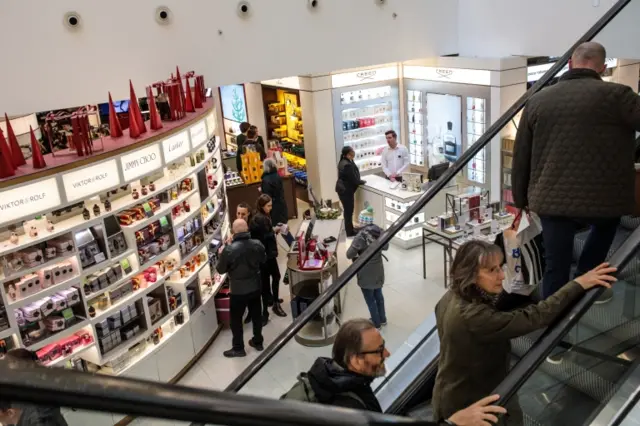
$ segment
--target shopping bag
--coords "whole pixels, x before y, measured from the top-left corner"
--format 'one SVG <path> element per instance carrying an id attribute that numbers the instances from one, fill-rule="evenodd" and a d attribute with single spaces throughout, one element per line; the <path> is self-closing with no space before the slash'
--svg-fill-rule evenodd
<path id="1" fill-rule="evenodd" d="M 541 280 L 544 269 L 544 260 L 542 238 L 541 234 L 542 230 L 541 222 L 538 216 L 530 212 L 521 212 L 514 221 L 514 226 L 504 231 L 502 235 L 505 257 L 505 280 L 503 286 L 508 293 L 528 296 L 534 291 Z"/>

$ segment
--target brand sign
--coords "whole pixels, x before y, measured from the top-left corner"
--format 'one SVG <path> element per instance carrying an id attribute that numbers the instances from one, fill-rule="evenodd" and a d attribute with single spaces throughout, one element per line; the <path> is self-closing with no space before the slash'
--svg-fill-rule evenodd
<path id="1" fill-rule="evenodd" d="M 278 79 L 269 80 L 261 81 L 261 84 L 270 86 L 283 87 L 285 88 L 300 89 L 300 83 L 299 79 L 296 75 L 295 77 L 286 77 Z"/>
<path id="2" fill-rule="evenodd" d="M 159 145 L 155 144 L 122 156 L 120 159 L 124 180 L 127 182 L 149 173 L 162 167 L 162 160 Z"/>
<path id="3" fill-rule="evenodd" d="M 116 160 L 111 160 L 100 163 L 71 172 L 62 175 L 62 181 L 67 200 L 70 202 L 101 192 L 119 185 L 121 183 L 118 171 Z"/>
<path id="4" fill-rule="evenodd" d="M 205 121 L 203 120 L 191 127 L 190 130 L 191 144 L 194 149 L 206 142 L 208 138 L 206 128 Z"/>
<path id="5" fill-rule="evenodd" d="M 61 201 L 56 178 L 50 178 L 45 180 L 0 192 L 0 225 L 6 224 L 26 216 L 32 216 L 38 213 L 46 212 L 54 209 L 60 207 Z"/>
<path id="6" fill-rule="evenodd" d="M 216 129 L 216 125 L 214 113 L 212 111 L 212 113 L 208 115 L 205 119 L 207 128 L 208 136 L 209 138 L 214 135 Z"/>
<path id="7" fill-rule="evenodd" d="M 186 130 L 166 139 L 162 142 L 163 149 L 165 162 L 168 163 L 172 162 L 181 157 L 189 153 L 190 147 L 187 130 Z"/>
<path id="8" fill-rule="evenodd" d="M 548 63 L 546 64 L 536 65 L 527 67 L 527 82 L 533 82 L 538 81 L 541 77 L 555 65 L 555 63 Z M 607 68 L 613 68 L 617 67 L 618 61 L 616 58 L 606 58 L 605 64 Z M 559 77 L 569 71 L 568 63 L 557 73 L 555 77 Z"/>
<path id="9" fill-rule="evenodd" d="M 334 88 L 352 86 L 374 82 L 398 79 L 398 69 L 396 65 L 391 67 L 380 68 L 355 72 L 345 73 L 332 75 L 332 87 Z"/>
<path id="10" fill-rule="evenodd" d="M 424 80 L 479 85 L 485 85 L 487 86 L 491 84 L 491 72 L 487 70 L 459 69 L 455 68 L 422 67 L 421 66 L 404 66 L 402 75 L 406 78 Z"/>

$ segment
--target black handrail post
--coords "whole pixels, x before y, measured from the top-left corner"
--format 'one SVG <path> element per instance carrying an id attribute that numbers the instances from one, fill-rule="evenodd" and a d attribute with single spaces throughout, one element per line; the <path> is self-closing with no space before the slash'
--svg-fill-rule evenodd
<path id="1" fill-rule="evenodd" d="M 325 304 L 329 302 L 355 275 L 359 269 L 373 257 L 384 245 L 388 244 L 395 234 L 417 214 L 456 175 L 463 170 L 464 166 L 488 144 L 517 114 L 531 97 L 549 83 L 568 62 L 574 50 L 582 43 L 590 41 L 613 19 L 629 4 L 631 0 L 619 0 L 581 37 L 574 44 L 561 58 L 486 131 L 422 196 L 385 231 L 377 241 L 370 245 L 366 251 L 340 275 L 336 281 L 319 297 L 268 346 L 225 390 L 231 392 L 237 392 L 281 349 L 294 337 L 311 318 L 315 317 Z"/>

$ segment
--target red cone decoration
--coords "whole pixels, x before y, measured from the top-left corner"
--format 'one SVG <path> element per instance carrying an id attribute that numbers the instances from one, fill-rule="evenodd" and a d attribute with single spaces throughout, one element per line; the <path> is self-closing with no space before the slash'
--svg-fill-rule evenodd
<path id="1" fill-rule="evenodd" d="M 5 122 L 7 127 L 7 131 L 9 139 L 9 147 L 11 151 L 12 163 L 15 169 L 21 166 L 26 165 L 26 161 L 22 153 L 22 151 L 18 143 L 17 138 L 13 130 L 9 118 L 5 112 Z"/>
<path id="2" fill-rule="evenodd" d="M 46 167 L 46 163 L 45 161 L 38 142 L 32 129 L 30 125 L 31 146 L 32 152 L 33 169 L 41 169 Z"/>
<path id="3" fill-rule="evenodd" d="M 131 80 L 130 81 L 130 104 L 129 108 L 130 112 L 133 109 L 134 116 L 136 121 L 137 127 L 140 133 L 144 133 L 147 131 L 140 109 L 137 96 L 136 96 Z"/>
<path id="4" fill-rule="evenodd" d="M 81 127 L 77 113 L 73 113 L 71 117 L 72 129 L 72 138 L 73 146 L 76 150 L 78 156 L 82 157 L 85 153 Z"/>
<path id="5" fill-rule="evenodd" d="M 188 76 L 186 79 L 185 77 L 186 83 L 186 92 L 185 107 L 185 111 L 188 112 L 195 112 L 195 109 L 192 96 L 189 80 Z"/>
<path id="6" fill-rule="evenodd" d="M 162 121 L 156 105 L 155 98 L 153 94 L 153 89 L 150 85 L 146 90 L 149 107 L 150 113 L 150 128 L 153 130 L 160 130 L 163 126 Z"/>
<path id="7" fill-rule="evenodd" d="M 84 145 L 85 152 L 89 155 L 89 154 L 93 154 L 92 144 L 92 140 L 90 132 L 90 126 L 87 114 L 82 114 L 84 115 L 79 116 L 79 122 L 82 132 L 82 141 Z"/>
<path id="8" fill-rule="evenodd" d="M 123 133 L 120 122 L 117 116 L 110 92 L 109 93 L 109 123 L 110 133 L 112 138 L 116 138 L 121 137 Z"/>
<path id="9" fill-rule="evenodd" d="M 11 156 L 11 152 L 1 129 L 0 130 L 0 178 L 6 178 L 15 175 L 15 170 L 13 165 Z"/>
<path id="10" fill-rule="evenodd" d="M 185 110 L 185 95 L 181 80 L 182 79 L 178 66 L 176 66 L 176 78 L 179 85 L 181 108 L 184 112 Z"/>
<path id="11" fill-rule="evenodd" d="M 139 137 L 141 133 L 136 120 L 135 114 L 132 107 L 130 105 L 129 112 L 129 134 L 131 138 L 137 138 Z"/>
<path id="12" fill-rule="evenodd" d="M 196 77 L 195 80 L 194 100 L 194 104 L 195 108 L 199 109 L 203 107 L 202 95 L 202 91 L 200 85 L 200 81 L 198 77 Z"/>

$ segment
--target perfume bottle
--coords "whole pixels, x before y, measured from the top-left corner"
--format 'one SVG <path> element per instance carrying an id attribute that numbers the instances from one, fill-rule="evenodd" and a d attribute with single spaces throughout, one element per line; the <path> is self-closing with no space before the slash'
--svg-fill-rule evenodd
<path id="1" fill-rule="evenodd" d="M 101 212 L 100 207 L 96 204 L 94 204 L 93 209 L 94 216 L 99 216 Z"/>
<path id="2" fill-rule="evenodd" d="M 106 212 L 110 212 L 111 210 L 111 203 L 109 199 L 107 198 L 104 202 L 104 207 Z"/>
<path id="3" fill-rule="evenodd" d="M 448 161 L 456 161 L 459 155 L 457 141 L 455 136 L 452 131 L 453 127 L 453 123 L 449 120 L 447 123 L 447 131 L 444 133 L 443 138 L 444 145 L 445 157 Z"/>

